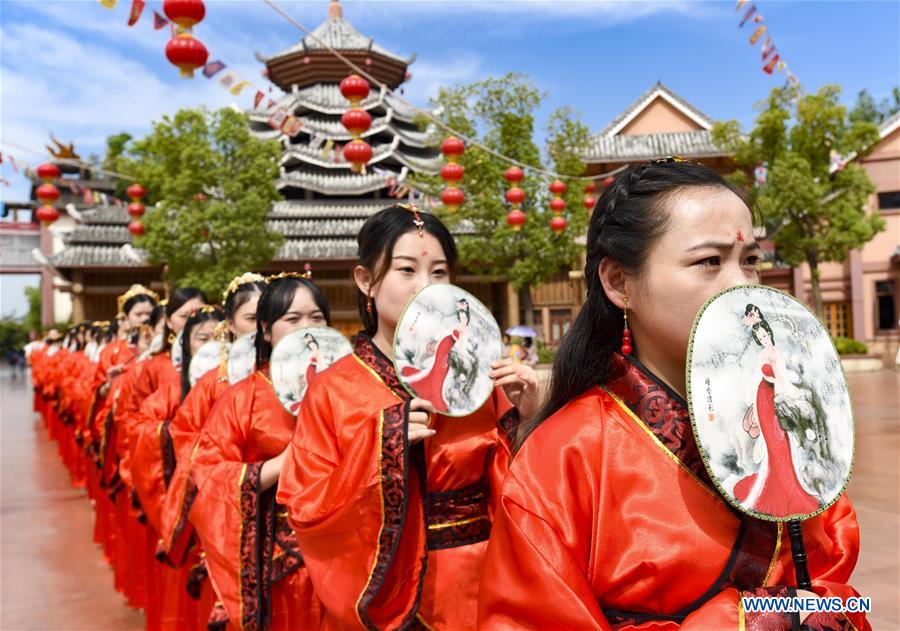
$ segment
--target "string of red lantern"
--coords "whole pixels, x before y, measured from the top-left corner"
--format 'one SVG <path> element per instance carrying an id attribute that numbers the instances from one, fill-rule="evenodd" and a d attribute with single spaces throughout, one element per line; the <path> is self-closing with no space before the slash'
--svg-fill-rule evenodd
<path id="1" fill-rule="evenodd" d="M 204 44 L 193 35 L 191 31 L 194 25 L 202 21 L 205 16 L 205 7 L 202 0 L 163 0 L 163 9 L 168 18 L 177 25 L 177 31 L 166 45 L 165 52 L 167 58 L 171 63 L 179 68 L 181 78 L 190 79 L 196 69 L 205 65 L 208 58 L 208 52 Z"/>
<path id="2" fill-rule="evenodd" d="M 128 224 L 128 230 L 132 235 L 139 236 L 145 232 L 141 218 L 145 211 L 145 207 L 141 200 L 145 194 L 145 189 L 138 183 L 134 183 L 126 189 L 126 193 L 132 200 L 127 209 L 128 214 L 132 217 L 132 221 Z"/>
<path id="3" fill-rule="evenodd" d="M 464 142 L 454 136 L 450 136 L 443 141 L 440 148 L 442 153 L 447 161 L 441 168 L 440 175 L 448 185 L 441 193 L 441 199 L 449 212 L 454 212 L 465 202 L 465 193 L 457 186 L 464 176 L 465 168 L 457 162 L 465 150 Z"/>
<path id="4" fill-rule="evenodd" d="M 524 179 L 524 172 L 518 167 L 513 166 L 507 169 L 504 173 L 504 177 L 510 186 L 506 193 L 506 200 L 511 204 L 512 209 L 507 215 L 507 222 L 513 232 L 518 232 L 526 222 L 527 218 L 525 214 L 520 208 L 525 199 L 525 192 L 517 185 Z"/>
<path id="5" fill-rule="evenodd" d="M 342 95 L 351 102 L 351 107 L 342 116 L 341 121 L 353 139 L 343 147 L 343 155 L 346 160 L 351 163 L 351 170 L 355 173 L 364 173 L 365 165 L 372 159 L 373 153 L 372 147 L 360 137 L 371 127 L 372 119 L 371 115 L 359 107 L 360 103 L 369 96 L 370 86 L 367 80 L 356 74 L 351 74 L 342 80 L 339 87 Z"/>
<path id="6" fill-rule="evenodd" d="M 550 208 L 553 215 L 549 224 L 554 233 L 558 234 L 566 229 L 568 223 L 563 214 L 567 205 L 566 201 L 563 197 L 567 189 L 567 185 L 563 181 L 556 179 L 550 184 L 549 189 L 552 195 L 550 203 Z"/>
<path id="7" fill-rule="evenodd" d="M 45 182 L 39 186 L 36 191 L 36 197 L 40 200 L 42 204 L 36 211 L 34 216 L 46 226 L 48 226 L 60 218 L 60 212 L 52 205 L 61 197 L 58 188 L 51 182 L 55 179 L 59 178 L 61 173 L 60 169 L 55 164 L 49 163 L 44 163 L 37 167 L 36 172 L 38 176 Z"/>

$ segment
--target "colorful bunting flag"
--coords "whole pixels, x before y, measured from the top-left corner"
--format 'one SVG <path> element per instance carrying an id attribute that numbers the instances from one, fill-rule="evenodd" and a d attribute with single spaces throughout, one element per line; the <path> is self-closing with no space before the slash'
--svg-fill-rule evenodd
<path id="1" fill-rule="evenodd" d="M 749 0 L 738 0 L 736 6 L 735 11 L 739 11 L 746 3 Z"/>
<path id="2" fill-rule="evenodd" d="M 266 108 L 268 110 L 272 108 L 272 107 L 276 105 L 276 103 L 274 100 L 270 99 L 269 99 L 267 103 Z"/>
<path id="3" fill-rule="evenodd" d="M 739 25 L 739 28 L 743 28 L 746 23 L 752 16 L 756 12 L 756 8 L 755 4 L 752 4 L 745 14 Z"/>
<path id="4" fill-rule="evenodd" d="M 281 128 L 282 133 L 290 137 L 297 135 L 301 131 L 303 124 L 295 115 L 288 115 L 286 118 Z"/>
<path id="5" fill-rule="evenodd" d="M 254 98 L 254 106 L 253 104 L 254 109 L 258 109 L 259 106 L 262 101 L 265 97 L 265 94 L 261 91 L 257 91 Z"/>
<path id="6" fill-rule="evenodd" d="M 761 48 L 762 52 L 762 58 L 764 61 L 774 47 L 771 36 L 767 36 Z"/>
<path id="7" fill-rule="evenodd" d="M 208 63 L 204 66 L 202 71 L 203 75 L 207 78 L 211 78 L 221 71 L 227 67 L 223 62 L 217 60 Z"/>
<path id="8" fill-rule="evenodd" d="M 288 116 L 288 112 L 283 108 L 278 108 L 270 117 L 267 122 L 271 128 L 280 130 L 284 124 Z"/>
<path id="9" fill-rule="evenodd" d="M 754 23 L 761 24 L 764 20 L 763 16 L 760 14 L 756 14 L 753 19 Z"/>
<path id="10" fill-rule="evenodd" d="M 169 24 L 168 20 L 157 11 L 154 11 L 153 22 L 153 26 L 154 30 L 160 30 Z"/>
<path id="11" fill-rule="evenodd" d="M 751 37 L 750 42 L 751 45 L 755 45 L 756 43 L 765 32 L 767 30 L 765 25 L 760 25 Z"/>
<path id="12" fill-rule="evenodd" d="M 118 0 L 99 0 L 100 4 L 104 7 L 108 9 L 114 9 L 116 5 Z"/>
<path id="13" fill-rule="evenodd" d="M 239 75 L 234 71 L 229 71 L 219 79 L 219 83 L 224 87 L 229 89 L 235 85 L 239 80 Z"/>
<path id="14" fill-rule="evenodd" d="M 132 0 L 132 4 L 131 8 L 128 22 L 128 26 L 131 27 L 135 25 L 139 20 L 144 9 L 146 4 L 145 0 Z"/>
<path id="15" fill-rule="evenodd" d="M 785 70 L 787 68 L 787 64 L 782 60 L 783 61 L 779 61 L 776 67 L 777 71 L 781 72 Z"/>
<path id="16" fill-rule="evenodd" d="M 771 75 L 776 65 L 780 59 L 779 55 L 776 53 L 766 65 L 765 65 L 763 69 L 765 73 Z"/>
<path id="17" fill-rule="evenodd" d="M 250 85 L 249 81 L 242 80 L 230 89 L 231 94 L 238 96 L 243 89 Z"/>

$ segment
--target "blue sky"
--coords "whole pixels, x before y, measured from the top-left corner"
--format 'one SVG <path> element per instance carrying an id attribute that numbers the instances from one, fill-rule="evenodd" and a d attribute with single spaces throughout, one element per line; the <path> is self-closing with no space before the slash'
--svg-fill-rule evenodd
<path id="1" fill-rule="evenodd" d="M 392 2 L 372 0 L 342 2 L 347 20 L 396 54 L 418 53 L 406 91 L 407 98 L 420 105 L 442 85 L 451 85 L 514 71 L 529 74 L 548 96 L 537 115 L 540 124 L 555 107 L 571 105 L 596 132 L 659 79 L 714 119 L 738 119 L 746 129 L 753 124 L 753 105 L 782 80 L 762 73 L 759 46 L 749 46 L 749 26 L 739 30 L 733 1 L 597 2 L 529 1 Z M 234 97 L 216 83 L 200 76 L 192 81 L 180 80 L 163 55 L 168 32 L 152 30 L 152 9 L 161 10 L 161 0 L 150 0 L 138 25 L 126 27 L 131 0 L 121 0 L 113 11 L 93 0 L 0 2 L 0 140 L 18 161 L 36 165 L 42 159 L 7 143 L 41 150 L 51 129 L 61 141 L 74 142 L 81 155 L 102 154 L 106 136 L 123 130 L 138 136 L 148 131 L 151 121 L 185 106 L 249 105 L 250 92 Z M 808 91 L 832 82 L 843 86 L 848 104 L 863 87 L 881 98 L 900 82 L 900 1 L 782 1 L 760 0 L 756 3 L 781 55 Z M 265 85 L 254 52 L 270 55 L 297 42 L 303 34 L 259 0 L 207 0 L 207 17 L 194 31 L 212 53 L 256 85 Z M 313 28 L 326 19 L 328 0 L 280 1 L 295 19 Z M 0 199 L 17 200 L 27 198 L 28 183 L 4 162 L 1 173 L 12 185 L 0 187 Z"/>

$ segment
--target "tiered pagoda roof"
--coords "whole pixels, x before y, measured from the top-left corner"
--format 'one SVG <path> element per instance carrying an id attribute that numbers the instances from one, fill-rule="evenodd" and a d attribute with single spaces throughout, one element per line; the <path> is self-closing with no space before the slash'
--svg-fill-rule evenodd
<path id="1" fill-rule="evenodd" d="M 438 150 L 426 146 L 431 129 L 421 130 L 414 121 L 416 111 L 383 90 L 374 89 L 360 106 L 373 116 L 373 126 L 362 136 L 373 147 L 373 157 L 364 174 L 354 173 L 337 149 L 351 139 L 339 119 L 350 103 L 340 94 L 338 83 L 350 73 L 346 65 L 315 40 L 320 39 L 358 63 L 379 80 L 394 88 L 405 80 L 407 67 L 414 58 L 396 55 L 375 44 L 345 20 L 337 0 L 332 0 L 328 19 L 314 33 L 286 51 L 260 59 L 266 63 L 270 79 L 285 91 L 273 107 L 249 112 L 250 131 L 259 138 L 279 139 L 284 147 L 277 186 L 285 199 L 274 204 L 267 220 L 268 226 L 286 238 L 274 261 L 288 268 L 292 263 L 321 260 L 352 260 L 356 254 L 356 235 L 367 217 L 394 201 L 389 195 L 393 181 L 402 182 L 410 172 L 436 173 L 442 164 Z M 83 221 L 66 239 L 67 247 L 50 259 L 58 269 L 146 265 L 146 253 L 121 247 L 132 242 L 127 229 L 129 217 L 123 207 L 108 206 L 82 212 Z M 282 108 L 302 121 L 301 132 L 290 138 L 267 124 L 276 109 Z"/>

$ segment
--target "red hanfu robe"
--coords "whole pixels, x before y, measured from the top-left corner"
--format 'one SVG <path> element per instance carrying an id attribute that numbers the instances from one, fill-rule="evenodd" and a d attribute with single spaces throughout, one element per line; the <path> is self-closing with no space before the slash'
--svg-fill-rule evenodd
<path id="1" fill-rule="evenodd" d="M 491 529 L 493 505 L 509 460 L 509 437 L 518 425 L 518 412 L 499 390 L 474 414 L 461 419 L 435 415 L 431 424 L 438 434 L 411 447 L 406 438 L 410 397 L 400 384 L 392 364 L 366 335 L 357 336 L 354 352 L 318 374 L 303 403 L 291 447 L 279 481 L 278 500 L 285 504 L 317 593 L 326 611 L 326 628 L 398 629 L 422 624 L 439 629 L 471 629 L 475 625 L 478 576 Z"/>
<path id="2" fill-rule="evenodd" d="M 265 371 L 257 371 L 224 392 L 217 400 L 204 426 L 193 458 L 191 472 L 198 489 L 190 517 L 205 553 L 209 574 L 232 625 L 239 629 L 316 629 L 320 627 L 321 609 L 283 508 L 275 503 L 275 487 L 261 492 L 260 476 L 263 463 L 282 453 L 290 441 L 297 421 L 281 405 Z"/>
<path id="3" fill-rule="evenodd" d="M 197 485 L 192 474 L 192 460 L 201 431 L 215 402 L 230 386 L 227 375 L 227 366 L 224 364 L 204 374 L 191 389 L 169 425 L 168 430 L 176 460 L 176 467 L 168 488 L 162 511 L 161 526 L 161 551 L 173 566 L 181 565 L 194 541 L 193 528 L 189 521 L 190 510 L 197 493 Z"/>
<path id="4" fill-rule="evenodd" d="M 786 527 L 739 514 L 714 491 L 697 449 L 685 402 L 631 359 L 614 356 L 612 379 L 575 399 L 539 426 L 515 458 L 505 482 L 481 580 L 479 608 L 479 629 L 563 628 L 568 629 L 791 629 L 790 614 L 744 612 L 740 596 L 786 596 L 796 583 Z M 855 514 L 846 496 L 828 510 L 802 524 L 814 591 L 820 595 L 847 597 L 857 594 L 847 583 L 858 556 L 859 534 Z M 805 622 L 812 629 L 868 628 L 863 615 L 812 614 Z"/>

